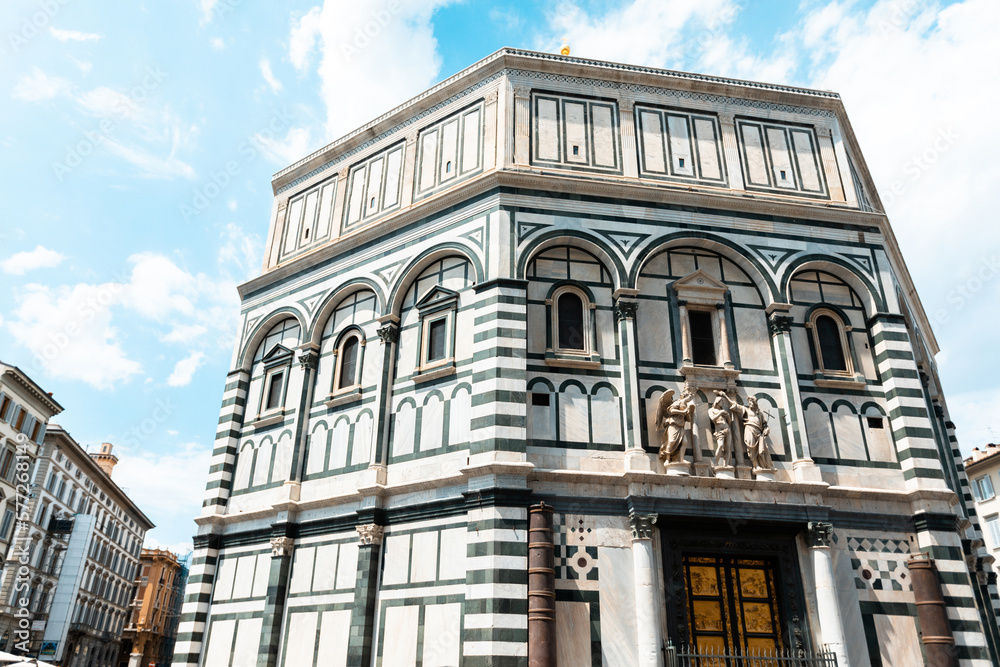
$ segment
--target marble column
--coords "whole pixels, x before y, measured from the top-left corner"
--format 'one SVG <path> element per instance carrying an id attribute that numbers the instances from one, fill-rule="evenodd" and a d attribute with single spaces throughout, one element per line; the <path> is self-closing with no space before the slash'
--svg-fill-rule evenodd
<path id="1" fill-rule="evenodd" d="M 734 368 L 731 356 L 730 344 L 726 314 L 726 309 L 724 304 L 717 304 L 716 309 L 719 326 L 720 336 L 720 363 L 726 368 Z"/>
<path id="2" fill-rule="evenodd" d="M 623 175 L 627 177 L 638 178 L 638 164 L 636 130 L 634 107 L 634 101 L 630 96 L 622 95 L 619 99 L 619 107 L 622 142 L 622 159 Z"/>
<path id="3" fill-rule="evenodd" d="M 781 387 L 788 421 L 790 441 L 788 445 L 793 463 L 793 473 L 795 481 L 822 481 L 820 470 L 812 459 L 808 443 L 797 373 L 791 339 L 792 318 L 787 314 L 791 304 L 774 304 L 768 306 L 768 322 L 776 358 L 778 362 L 779 380 Z"/>
<path id="4" fill-rule="evenodd" d="M 527 167 L 530 163 L 530 87 L 525 85 L 514 85 L 514 96 L 514 161 L 515 165 Z"/>
<path id="5" fill-rule="evenodd" d="M 300 400 L 296 415 L 295 426 L 295 434 L 289 478 L 287 482 L 296 485 L 301 483 L 305 468 L 305 459 L 308 440 L 310 410 L 312 405 L 315 386 L 315 375 L 318 367 L 319 351 L 319 346 L 313 343 L 307 343 L 299 347 L 298 361 L 302 370 L 302 389 L 300 393 Z M 298 500 L 298 490 L 290 492 L 292 500 Z"/>
<path id="6" fill-rule="evenodd" d="M 681 331 L 682 353 L 682 365 L 692 365 L 692 359 L 690 331 L 687 308 L 687 302 L 679 299 L 678 303 Z"/>
<path id="7" fill-rule="evenodd" d="M 833 534 L 833 525 L 825 522 L 809 522 L 806 534 L 812 562 L 818 618 L 821 635 L 821 642 L 836 654 L 838 667 L 851 667 L 847 652 L 844 628 L 838 599 L 830 544 Z"/>
<path id="8" fill-rule="evenodd" d="M 626 450 L 646 460 L 645 470 L 649 467 L 647 458 L 642 450 L 640 396 L 636 360 L 637 346 L 636 317 L 638 303 L 635 299 L 639 291 L 632 289 L 618 289 L 613 295 L 615 303 L 615 317 L 619 330 L 619 336 L 622 343 L 624 392 L 622 401 L 623 421 L 625 425 Z"/>
<path id="9" fill-rule="evenodd" d="M 629 518 L 632 534 L 633 572 L 634 576 L 638 667 L 663 667 L 663 645 L 662 632 L 658 612 L 655 557 L 653 546 L 653 525 L 657 519 L 657 515 L 643 515 L 631 514 Z"/>
<path id="10" fill-rule="evenodd" d="M 484 172 L 492 170 L 497 167 L 497 145 L 498 133 L 498 105 L 499 91 L 495 89 L 485 94 L 484 121 L 484 135 L 483 168 Z"/>
<path id="11" fill-rule="evenodd" d="M 359 538 L 359 549 L 356 582 L 348 643 L 348 665 L 362 667 L 366 667 L 371 664 L 375 641 L 374 632 L 376 617 L 376 599 L 378 584 L 381 551 L 385 528 L 381 525 L 372 523 L 360 525 L 356 527 Z"/>
<path id="12" fill-rule="evenodd" d="M 391 314 L 379 318 L 380 326 L 377 331 L 381 342 L 383 354 L 382 367 L 376 390 L 378 405 L 376 422 L 372 437 L 372 449 L 369 459 L 369 468 L 385 468 L 388 451 L 390 430 L 392 415 L 392 384 L 395 373 L 396 352 L 399 336 L 399 318 Z"/>
<path id="13" fill-rule="evenodd" d="M 739 149 L 734 114 L 726 112 L 719 114 L 725 159 L 729 184 L 732 189 L 741 190 L 745 189 L 744 181 L 739 153 Z"/>
<path id="14" fill-rule="evenodd" d="M 294 528 L 290 525 L 276 526 L 272 530 L 287 533 L 270 538 L 272 553 L 260 641 L 258 650 L 257 667 L 276 667 L 278 663 L 278 648 L 281 636 L 281 627 L 284 616 L 294 543 L 293 537 L 287 534 L 288 530 Z"/>

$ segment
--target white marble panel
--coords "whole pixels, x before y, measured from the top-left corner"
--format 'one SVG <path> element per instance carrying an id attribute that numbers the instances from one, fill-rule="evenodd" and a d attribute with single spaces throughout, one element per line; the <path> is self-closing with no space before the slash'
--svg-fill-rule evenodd
<path id="1" fill-rule="evenodd" d="M 297 244 L 300 248 L 314 239 L 313 232 L 317 206 L 319 202 L 319 191 L 314 191 L 307 194 L 305 198 L 305 204 L 302 225 Z"/>
<path id="2" fill-rule="evenodd" d="M 642 110 L 639 115 L 643 155 L 646 171 L 665 173 L 666 168 L 663 138 L 662 117 L 659 113 Z"/>
<path id="3" fill-rule="evenodd" d="M 213 600 L 218 601 L 231 600 L 238 558 L 230 556 L 231 557 L 223 557 L 218 569 L 218 574 L 215 586 Z"/>
<path id="4" fill-rule="evenodd" d="M 639 358 L 644 361 L 663 362 L 671 362 L 673 358 L 673 346 L 670 320 L 671 310 L 668 302 L 656 300 L 643 300 L 637 309 L 636 320 L 637 339 Z"/>
<path id="5" fill-rule="evenodd" d="M 410 555 L 410 535 L 389 535 L 385 537 L 383 548 L 384 549 L 383 584 L 387 585 L 406 584 L 408 576 Z"/>
<path id="6" fill-rule="evenodd" d="M 403 456 L 413 453 L 414 449 L 414 431 L 416 410 L 409 401 L 399 407 L 394 418 L 392 444 L 392 454 L 395 456 Z"/>
<path id="7" fill-rule="evenodd" d="M 325 471 L 325 464 L 326 454 L 329 432 L 325 421 L 318 421 L 315 426 L 312 433 L 309 437 L 309 449 L 306 470 L 306 474 L 313 474 Z"/>
<path id="8" fill-rule="evenodd" d="M 321 192 L 321 202 L 314 235 L 315 239 L 324 239 L 329 232 L 333 209 L 335 204 L 337 180 L 335 178 L 323 186 Z"/>
<path id="9" fill-rule="evenodd" d="M 392 606 L 385 609 L 385 641 L 382 647 L 382 664 L 387 666 L 400 667 L 410 667 L 416 665 L 419 606 Z"/>
<path id="10" fill-rule="evenodd" d="M 671 172 L 677 175 L 692 176 L 694 175 L 689 126 L 687 117 L 683 116 L 668 114 L 667 118 L 668 134 L 670 138 L 671 164 Z"/>
<path id="11" fill-rule="evenodd" d="M 262 597 L 266 595 L 269 578 L 271 557 L 270 552 L 256 555 L 256 565 L 251 596 L 255 598 Z"/>
<path id="12" fill-rule="evenodd" d="M 410 568 L 410 583 L 435 581 L 437 574 L 438 550 L 438 531 L 431 530 L 423 533 L 416 533 L 412 535 L 412 554 Z"/>
<path id="13" fill-rule="evenodd" d="M 718 140 L 714 123 L 707 119 L 697 118 L 693 121 L 699 156 L 700 177 L 710 179 L 722 179 L 722 171 L 719 159 Z"/>
<path id="14" fill-rule="evenodd" d="M 799 130 L 791 130 L 790 134 L 799 169 L 803 189 L 810 191 L 818 192 L 822 190 L 817 158 L 812 140 L 812 136 L 810 132 Z"/>
<path id="15" fill-rule="evenodd" d="M 865 424 L 864 429 L 868 444 L 871 460 L 876 461 L 895 461 L 896 458 L 893 446 L 889 434 L 890 425 L 888 419 L 884 418 L 878 411 L 873 408 L 869 408 L 866 414 Z M 881 428 L 872 428 L 868 423 L 867 416 L 881 421 Z"/>
<path id="16" fill-rule="evenodd" d="M 351 465 L 358 465 L 369 462 L 372 437 L 372 427 L 373 419 L 370 413 L 366 412 L 358 417 L 355 427 L 351 448 Z"/>
<path id="17" fill-rule="evenodd" d="M 452 179 L 456 177 L 458 173 L 458 165 L 457 160 L 459 120 L 456 118 L 445 123 L 441 128 L 442 138 L 442 146 L 440 163 L 439 168 L 439 182 L 444 182 Z"/>
<path id="18" fill-rule="evenodd" d="M 337 566 L 336 589 L 350 589 L 355 587 L 357 579 L 358 555 L 358 544 L 355 542 L 340 544 Z"/>
<path id="19" fill-rule="evenodd" d="M 921 645 L 920 636 L 916 627 L 916 619 L 910 616 L 896 616 L 874 615 L 873 618 L 878 639 L 879 650 L 883 667 L 907 667 L 924 664 L 921 652 Z"/>
<path id="20" fill-rule="evenodd" d="M 449 411 L 450 415 L 449 434 L 449 444 L 453 445 L 466 443 L 470 442 L 471 410 L 471 392 L 466 388 L 460 388 L 450 400 Z"/>
<path id="21" fill-rule="evenodd" d="M 439 130 L 435 129 L 421 135 L 421 150 L 419 184 L 419 190 L 427 190 L 431 188 L 435 185 L 435 176 L 437 160 L 437 153 Z"/>
<path id="22" fill-rule="evenodd" d="M 420 439 L 419 451 L 424 452 L 440 448 L 443 440 L 443 432 L 444 402 L 436 393 L 428 397 L 427 401 L 421 410 L 421 419 L 419 435 Z"/>
<path id="23" fill-rule="evenodd" d="M 291 202 L 287 210 L 285 234 L 283 242 L 283 252 L 292 252 L 295 248 L 301 222 L 304 198 L 300 197 Z"/>
<path id="24" fill-rule="evenodd" d="M 252 486 L 257 486 L 265 484 L 268 482 L 271 470 L 271 464 L 273 451 L 273 447 L 270 439 L 265 437 L 257 449 L 254 465 Z"/>
<path id="25" fill-rule="evenodd" d="M 528 422 L 527 429 L 529 438 L 541 440 L 555 440 L 555 417 L 554 403 L 556 395 L 547 393 L 544 386 L 536 388 L 538 392 L 549 396 L 549 405 L 538 405 L 530 404 L 528 410 Z"/>
<path id="26" fill-rule="evenodd" d="M 596 104 L 591 106 L 592 118 L 592 130 L 594 145 L 594 164 L 599 166 L 616 167 L 616 156 L 614 126 L 612 116 L 612 107 Z"/>
<path id="27" fill-rule="evenodd" d="M 460 659 L 461 603 L 450 603 L 448 604 L 435 604 L 426 606 L 424 612 L 424 637 L 422 659 L 422 667 L 458 667 Z"/>
<path id="28" fill-rule="evenodd" d="M 482 114 L 478 108 L 465 114 L 463 121 L 463 128 L 461 173 L 466 173 L 477 169 L 480 165 L 480 142 L 482 135 Z"/>
<path id="29" fill-rule="evenodd" d="M 767 141 L 771 156 L 774 182 L 776 187 L 794 189 L 796 184 L 785 130 L 769 127 L 766 130 Z"/>
<path id="30" fill-rule="evenodd" d="M 592 397 L 591 402 L 593 442 L 605 444 L 621 444 L 622 440 L 619 399 L 613 394 L 610 388 L 603 387 Z"/>
<path id="31" fill-rule="evenodd" d="M 259 618 L 239 619 L 233 658 L 232 667 L 256 667 L 263 619 Z M 206 659 L 206 665 L 214 664 Z"/>
<path id="32" fill-rule="evenodd" d="M 205 665 L 229 665 L 232 654 L 233 643 L 236 627 L 236 620 L 216 620 L 211 623 L 205 659 Z"/>
<path id="33" fill-rule="evenodd" d="M 631 548 L 600 547 L 599 551 L 600 575 L 601 645 L 603 665 L 607 667 L 631 667 L 639 663 L 636 646 L 637 636 L 634 600 L 633 563 Z"/>
<path id="34" fill-rule="evenodd" d="M 385 158 L 379 157 L 371 162 L 368 171 L 368 179 L 364 201 L 364 210 L 367 216 L 380 210 L 380 201 Z"/>
<path id="35" fill-rule="evenodd" d="M 350 423 L 349 419 L 345 417 L 340 417 L 337 421 L 332 431 L 331 440 L 329 462 L 329 469 L 334 470 L 341 469 L 347 465 L 347 454 L 350 432 Z"/>
<path id="36" fill-rule="evenodd" d="M 273 469 L 270 480 L 272 482 L 283 482 L 287 480 L 290 472 L 292 443 L 292 434 L 290 430 L 285 430 L 281 434 L 276 445 L 275 450 Z"/>
<path id="37" fill-rule="evenodd" d="M 743 144 L 748 174 L 748 182 L 754 185 L 769 185 L 766 163 L 763 148 L 763 140 L 760 126 L 744 124 L 739 124 L 743 140 Z"/>
<path id="38" fill-rule="evenodd" d="M 445 580 L 464 579 L 466 572 L 467 544 L 468 535 L 466 527 L 460 527 L 442 530 L 440 541 L 441 546 L 440 571 L 438 579 Z"/>
<path id="39" fill-rule="evenodd" d="M 805 328 L 797 327 L 793 327 L 791 333 L 793 353 L 797 370 L 800 373 L 810 373 L 815 370 L 811 356 L 808 337 L 810 334 Z"/>
<path id="40" fill-rule="evenodd" d="M 761 310 L 742 308 L 733 308 L 733 313 L 738 341 L 741 365 L 745 369 L 751 369 L 773 371 L 774 367 L 772 355 L 771 340 L 767 325 L 765 312 Z"/>
<path id="41" fill-rule="evenodd" d="M 351 180 L 350 196 L 349 203 L 348 224 L 357 222 L 361 219 L 364 205 L 364 194 L 366 175 L 367 169 L 363 166 L 352 171 L 350 176 Z"/>
<path id="42" fill-rule="evenodd" d="M 322 613 L 320 627 L 320 634 L 317 659 L 317 664 L 321 667 L 345 667 L 347 663 L 351 618 L 351 609 L 335 611 L 327 611 Z"/>
<path id="43" fill-rule="evenodd" d="M 543 353 L 546 346 L 546 310 L 544 305 L 529 305 L 527 307 L 528 312 L 527 319 L 527 344 L 529 353 Z"/>
<path id="44" fill-rule="evenodd" d="M 854 331 L 847 335 L 853 336 L 854 349 L 857 351 L 858 362 L 860 367 L 857 371 L 862 373 L 866 378 L 874 380 L 877 379 L 877 374 L 870 348 L 867 334 L 859 331 Z"/>
<path id="45" fill-rule="evenodd" d="M 807 434 L 812 457 L 836 458 L 833 442 L 833 438 L 828 413 L 815 403 L 811 403 L 804 411 Z"/>
<path id="46" fill-rule="evenodd" d="M 403 148 L 401 147 L 387 154 L 386 163 L 386 168 L 383 202 L 383 208 L 390 208 L 398 203 L 399 195 L 399 188 L 401 176 L 403 152 Z"/>
<path id="47" fill-rule="evenodd" d="M 834 415 L 834 423 L 836 431 L 837 443 L 841 458 L 853 460 L 867 460 L 860 423 L 858 416 L 845 405 L 839 405 Z"/>
<path id="48" fill-rule="evenodd" d="M 315 553 L 315 547 L 297 547 L 293 553 L 293 562 L 289 587 L 289 593 L 305 593 L 310 591 L 313 572 L 313 568 Z"/>
<path id="49" fill-rule="evenodd" d="M 300 612 L 290 614 L 287 633 L 284 642 L 285 654 L 283 663 L 284 667 L 309 667 L 313 665 L 315 654 L 316 634 L 319 617 L 318 612 Z"/>
<path id="50" fill-rule="evenodd" d="M 597 324 L 598 354 L 605 359 L 614 359 L 617 353 L 616 348 L 616 340 L 615 333 L 616 329 L 613 312 L 604 310 L 598 310 L 595 317 Z"/>
<path id="51" fill-rule="evenodd" d="M 254 453 L 254 448 L 248 444 L 242 447 L 236 461 L 236 469 L 234 479 L 234 490 L 239 490 L 247 488 L 250 482 L 250 476 Z"/>
<path id="52" fill-rule="evenodd" d="M 336 568 L 338 549 L 338 544 L 329 544 L 316 547 L 316 551 L 312 590 L 317 592 L 334 590 L 336 581 Z"/>
<path id="53" fill-rule="evenodd" d="M 235 599 L 242 599 L 251 597 L 253 580 L 256 561 L 256 556 L 242 556 L 238 559 L 232 597 Z"/>
<path id="54" fill-rule="evenodd" d="M 549 99 L 536 99 L 537 123 L 536 154 L 539 159 L 553 161 L 559 161 L 559 130 L 557 124 L 557 101 Z"/>
<path id="55" fill-rule="evenodd" d="M 569 602 L 556 600 L 556 637 L 557 659 L 556 664 L 562 667 L 588 665 L 592 664 L 591 651 L 590 618 L 590 604 L 585 602 Z"/>
<path id="56" fill-rule="evenodd" d="M 589 429 L 589 415 L 588 398 L 577 386 L 571 385 L 558 395 L 560 439 L 565 442 L 589 442 L 590 438 Z"/>
<path id="57" fill-rule="evenodd" d="M 563 106 L 565 135 L 566 139 L 565 154 L 566 161 L 571 163 L 586 164 L 588 160 L 588 147 L 586 133 L 586 104 L 564 101 Z"/>

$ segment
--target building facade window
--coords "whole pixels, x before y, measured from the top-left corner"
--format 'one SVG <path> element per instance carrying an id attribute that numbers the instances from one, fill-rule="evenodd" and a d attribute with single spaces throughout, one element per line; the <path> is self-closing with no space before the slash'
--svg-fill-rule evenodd
<path id="1" fill-rule="evenodd" d="M 416 305 L 420 318 L 420 372 L 434 370 L 454 364 L 455 317 L 458 309 L 459 293 L 436 285 Z"/>
<path id="2" fill-rule="evenodd" d="M 716 366 L 716 351 L 717 345 L 713 331 L 712 312 L 701 310 L 690 310 L 688 316 L 692 347 L 692 362 L 697 365 Z"/>
<path id="3" fill-rule="evenodd" d="M 556 324 L 554 328 L 558 333 L 558 347 L 559 351 L 576 352 L 587 352 L 587 341 L 584 311 L 584 300 L 579 293 L 573 290 L 564 290 L 556 299 Z"/>
<path id="4" fill-rule="evenodd" d="M 815 318 L 815 336 L 822 369 L 826 371 L 847 372 L 847 356 L 844 351 L 842 327 L 832 316 L 824 314 Z"/>
<path id="5" fill-rule="evenodd" d="M 974 481 L 973 488 L 976 500 L 981 501 L 989 500 L 994 498 L 995 494 L 990 475 L 986 475 L 978 478 Z"/>
<path id="6" fill-rule="evenodd" d="M 1000 516 L 994 515 L 986 518 L 986 523 L 994 548 L 1000 547 Z"/>

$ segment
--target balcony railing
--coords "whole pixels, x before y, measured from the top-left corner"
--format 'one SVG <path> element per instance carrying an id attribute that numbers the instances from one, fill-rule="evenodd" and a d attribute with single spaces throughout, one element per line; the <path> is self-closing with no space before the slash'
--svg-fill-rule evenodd
<path id="1" fill-rule="evenodd" d="M 770 650 L 746 651 L 683 646 L 679 647 L 667 646 L 666 667 L 837 667 L 836 655 L 831 651 L 810 652 L 786 649 L 777 651 Z"/>

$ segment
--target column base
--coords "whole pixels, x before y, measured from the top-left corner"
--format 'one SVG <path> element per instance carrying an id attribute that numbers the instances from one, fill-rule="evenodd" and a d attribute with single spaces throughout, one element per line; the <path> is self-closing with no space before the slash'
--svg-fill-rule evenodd
<path id="1" fill-rule="evenodd" d="M 814 463 L 812 459 L 801 459 L 793 462 L 793 477 L 796 482 L 822 482 L 822 475 L 818 466 Z"/>
<path id="2" fill-rule="evenodd" d="M 711 469 L 711 465 L 706 462 L 695 462 L 694 465 L 694 475 L 700 477 L 708 477 L 712 475 L 710 473 Z"/>
<path id="3" fill-rule="evenodd" d="M 746 479 L 748 480 L 753 478 L 751 468 L 750 466 L 742 465 L 737 465 L 736 468 L 736 477 L 739 479 Z"/>
<path id="4" fill-rule="evenodd" d="M 735 470 L 733 466 L 717 466 L 713 468 L 715 477 L 723 479 L 735 479 Z"/>
<path id="5" fill-rule="evenodd" d="M 773 469 L 769 469 L 755 468 L 753 471 L 754 477 L 755 479 L 765 481 L 775 481 L 775 472 Z"/>
<path id="6" fill-rule="evenodd" d="M 633 471 L 640 471 L 645 472 L 654 470 L 652 462 L 649 455 L 643 450 L 635 449 L 625 451 L 624 468 L 626 472 Z"/>
<path id="7" fill-rule="evenodd" d="M 681 461 L 679 462 L 669 463 L 665 464 L 665 471 L 668 476 L 690 476 L 691 472 L 691 464 L 685 461 Z"/>

